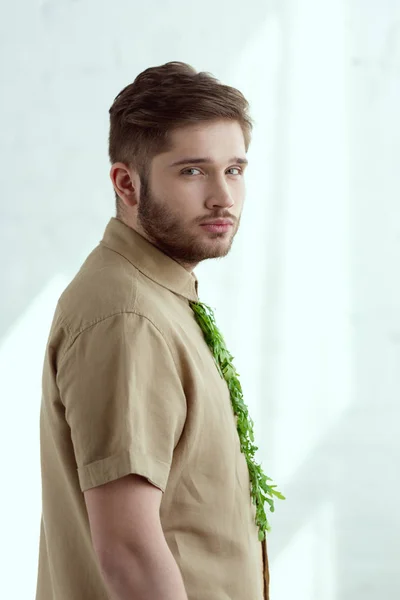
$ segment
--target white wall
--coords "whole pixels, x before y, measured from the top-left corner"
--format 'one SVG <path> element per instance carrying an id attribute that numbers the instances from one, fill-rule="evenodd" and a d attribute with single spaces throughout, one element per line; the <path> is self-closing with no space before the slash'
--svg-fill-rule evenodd
<path id="1" fill-rule="evenodd" d="M 39 419 L 41 371 L 44 348 L 56 300 L 89 251 L 98 242 L 115 207 L 107 161 L 108 109 L 117 93 L 144 68 L 172 60 L 184 60 L 241 89 L 249 99 L 256 124 L 249 160 L 247 201 L 240 232 L 229 258 L 199 266 L 201 298 L 213 306 L 238 368 L 256 428 L 261 461 L 288 498 L 277 504 L 269 539 L 272 600 L 397 600 L 400 596 L 400 521 L 397 503 L 400 487 L 397 474 L 399 461 L 400 321 L 399 311 L 400 183 L 400 6 L 397 0 L 346 0 L 218 1 L 191 5 L 180 1 L 160 2 L 28 0 L 1 5 L 0 184 L 1 303 L 0 318 L 0 395 L 3 427 L 0 444 L 3 465 L 0 504 L 2 594 L 9 600 L 34 597 L 40 512 Z"/>

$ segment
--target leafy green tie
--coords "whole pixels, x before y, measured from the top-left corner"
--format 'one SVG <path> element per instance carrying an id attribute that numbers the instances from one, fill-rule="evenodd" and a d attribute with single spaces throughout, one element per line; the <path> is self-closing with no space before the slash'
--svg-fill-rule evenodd
<path id="1" fill-rule="evenodd" d="M 276 489 L 276 485 L 271 485 L 266 482 L 273 480 L 264 474 L 260 465 L 255 462 L 254 458 L 255 452 L 259 449 L 254 444 L 253 421 L 249 415 L 247 407 L 243 400 L 243 394 L 236 370 L 232 363 L 233 357 L 227 349 L 222 335 L 216 325 L 214 314 L 210 307 L 200 302 L 190 302 L 191 307 L 195 314 L 196 319 L 203 332 L 206 341 L 212 353 L 218 370 L 221 376 L 227 383 L 234 413 L 237 417 L 237 430 L 239 435 L 241 451 L 245 456 L 249 472 L 252 502 L 256 507 L 256 513 L 255 522 L 259 529 L 258 539 L 264 541 L 266 531 L 271 529 L 264 508 L 265 501 L 269 504 L 270 511 L 274 513 L 274 496 L 280 499 L 286 498 Z"/>

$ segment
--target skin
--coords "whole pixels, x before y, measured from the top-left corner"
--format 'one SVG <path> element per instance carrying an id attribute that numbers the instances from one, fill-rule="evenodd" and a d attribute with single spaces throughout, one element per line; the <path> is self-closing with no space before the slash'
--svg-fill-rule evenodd
<path id="1" fill-rule="evenodd" d="M 191 272 L 200 261 L 227 256 L 238 229 L 245 196 L 244 174 L 247 162 L 244 136 L 239 123 L 235 121 L 217 120 L 186 126 L 170 132 L 171 144 L 169 150 L 153 157 L 149 169 L 148 177 L 142 177 L 131 167 L 123 163 L 114 163 L 111 168 L 110 175 L 115 190 L 123 204 L 121 220 Z M 227 232 L 210 232 L 201 225 L 217 218 L 228 218 L 234 224 Z M 173 164 L 181 161 L 185 163 L 178 165 Z"/>

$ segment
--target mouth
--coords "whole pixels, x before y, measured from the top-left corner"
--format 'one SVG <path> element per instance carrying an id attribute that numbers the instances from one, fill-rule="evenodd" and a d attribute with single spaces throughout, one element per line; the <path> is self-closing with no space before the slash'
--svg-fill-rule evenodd
<path id="1" fill-rule="evenodd" d="M 202 228 L 208 231 L 216 233 L 221 233 L 228 232 L 233 227 L 233 223 L 231 220 L 223 219 L 218 219 L 216 220 L 201 224 Z"/>

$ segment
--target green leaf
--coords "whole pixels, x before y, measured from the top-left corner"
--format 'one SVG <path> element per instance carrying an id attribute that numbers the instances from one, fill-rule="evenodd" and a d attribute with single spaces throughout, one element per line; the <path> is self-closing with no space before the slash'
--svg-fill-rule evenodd
<path id="1" fill-rule="evenodd" d="M 248 467 L 250 480 L 250 491 L 252 502 L 256 507 L 256 523 L 259 528 L 258 538 L 261 542 L 265 536 L 265 532 L 271 529 L 264 508 L 264 503 L 268 504 L 271 513 L 275 511 L 273 497 L 284 500 L 285 496 L 275 489 L 276 485 L 268 485 L 267 481 L 273 480 L 264 474 L 260 465 L 254 461 L 254 455 L 258 448 L 254 443 L 254 423 L 248 413 L 248 409 L 243 399 L 243 393 L 238 374 L 232 362 L 233 357 L 227 349 L 222 335 L 216 325 L 214 313 L 210 307 L 199 302 L 189 302 L 196 319 L 203 332 L 205 340 L 210 349 L 220 376 L 226 381 L 230 395 L 233 412 L 237 418 L 237 429 L 239 437 L 241 451 L 245 456 Z"/>

